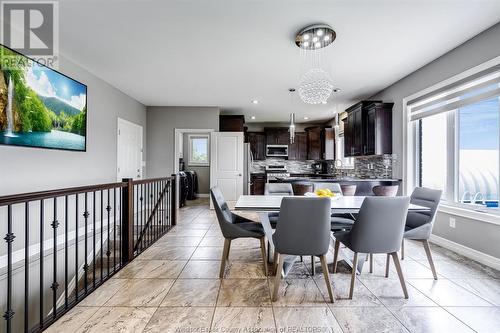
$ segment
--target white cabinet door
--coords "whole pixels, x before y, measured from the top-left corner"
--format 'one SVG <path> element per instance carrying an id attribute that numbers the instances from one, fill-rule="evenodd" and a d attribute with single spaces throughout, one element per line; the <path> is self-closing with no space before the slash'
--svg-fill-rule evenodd
<path id="1" fill-rule="evenodd" d="M 142 178 L 142 148 L 143 130 L 142 126 L 132 123 L 122 119 L 118 118 L 117 154 L 117 180 L 120 181 L 124 178 L 129 178 L 138 179 Z"/>
<path id="2" fill-rule="evenodd" d="M 211 187 L 216 186 L 220 188 L 225 199 L 229 206 L 233 207 L 238 199 L 243 193 L 243 176 L 244 168 L 243 164 L 244 154 L 244 138 L 242 132 L 211 132 L 211 169 L 210 181 Z"/>

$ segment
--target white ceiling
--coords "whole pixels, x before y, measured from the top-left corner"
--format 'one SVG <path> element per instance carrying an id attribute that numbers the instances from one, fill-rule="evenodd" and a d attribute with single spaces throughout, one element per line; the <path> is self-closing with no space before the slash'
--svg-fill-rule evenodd
<path id="1" fill-rule="evenodd" d="M 500 21 L 500 1 L 496 0 L 325 0 L 255 0 L 251 1 L 191 0 L 176 1 L 158 0 L 62 0 L 60 4 L 60 50 L 66 56 L 145 105 L 218 106 L 225 112 L 245 114 L 248 122 L 251 115 L 256 115 L 256 121 L 288 121 L 290 112 L 295 112 L 299 121 L 306 115 L 312 120 L 331 118 L 336 109 L 340 110 L 362 98 L 367 98 Z M 313 23 L 328 23 L 337 33 L 337 39 L 328 49 L 327 55 L 335 85 L 343 90 L 334 96 L 327 105 L 313 106 L 303 104 L 297 97 L 292 101 L 287 90 L 298 85 L 300 65 L 300 50 L 293 44 L 295 34 L 300 28 Z M 253 99 L 259 100 L 259 105 L 250 104 Z"/>

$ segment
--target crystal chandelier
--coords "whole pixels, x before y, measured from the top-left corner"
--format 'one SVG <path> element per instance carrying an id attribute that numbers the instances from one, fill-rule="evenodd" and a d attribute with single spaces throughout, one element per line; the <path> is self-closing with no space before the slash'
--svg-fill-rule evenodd
<path id="1" fill-rule="evenodd" d="M 334 88 L 332 80 L 323 63 L 325 48 L 333 42 L 336 37 L 336 33 L 330 26 L 322 24 L 314 24 L 303 29 L 296 35 L 295 42 L 301 51 L 302 74 L 300 80 L 299 89 L 299 96 L 304 103 L 311 104 L 325 104 L 330 96 Z"/>

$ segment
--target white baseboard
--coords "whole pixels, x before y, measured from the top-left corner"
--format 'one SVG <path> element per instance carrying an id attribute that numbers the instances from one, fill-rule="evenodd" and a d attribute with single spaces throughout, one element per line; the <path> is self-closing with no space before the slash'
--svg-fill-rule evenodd
<path id="1" fill-rule="evenodd" d="M 471 259 L 479 262 L 485 265 L 500 271 L 500 259 L 476 250 L 457 243 L 441 237 L 431 234 L 430 241 L 435 244 L 443 247 Z"/>
<path id="2" fill-rule="evenodd" d="M 198 193 L 197 196 L 199 198 L 208 198 L 209 196 L 209 194 L 208 193 L 204 194 L 202 194 Z"/>

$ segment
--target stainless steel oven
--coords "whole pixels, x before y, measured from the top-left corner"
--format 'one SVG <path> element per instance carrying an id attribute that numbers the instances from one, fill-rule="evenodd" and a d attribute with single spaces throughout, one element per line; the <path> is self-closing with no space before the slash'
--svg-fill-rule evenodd
<path id="1" fill-rule="evenodd" d="M 288 145 L 267 145 L 266 148 L 266 156 L 269 157 L 288 157 Z"/>
<path id="2" fill-rule="evenodd" d="M 267 183 L 271 183 L 278 182 L 278 178 L 286 178 L 290 177 L 290 175 L 287 170 L 285 165 L 267 165 L 266 168 L 266 181 Z"/>

